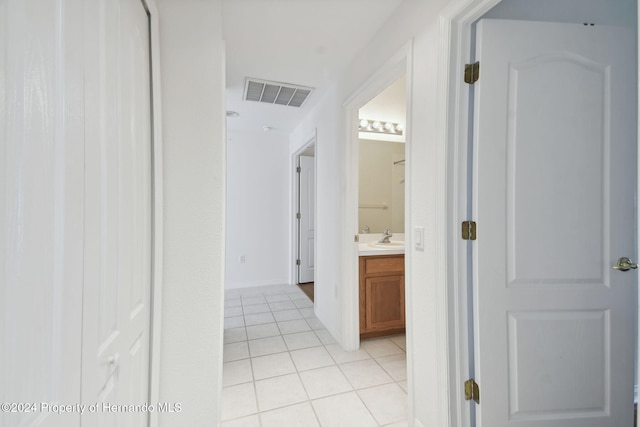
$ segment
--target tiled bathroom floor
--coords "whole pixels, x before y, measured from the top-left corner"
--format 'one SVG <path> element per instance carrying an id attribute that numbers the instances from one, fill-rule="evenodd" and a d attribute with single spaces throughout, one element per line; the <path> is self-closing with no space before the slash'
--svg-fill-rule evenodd
<path id="1" fill-rule="evenodd" d="M 222 426 L 300 427 L 327 426 L 407 426 L 407 396 L 405 336 L 395 336 L 363 341 L 359 350 L 352 352 L 344 352 L 313 313 L 313 304 L 297 286 L 280 285 L 227 291 L 225 298 L 225 320 L 222 407 Z"/>

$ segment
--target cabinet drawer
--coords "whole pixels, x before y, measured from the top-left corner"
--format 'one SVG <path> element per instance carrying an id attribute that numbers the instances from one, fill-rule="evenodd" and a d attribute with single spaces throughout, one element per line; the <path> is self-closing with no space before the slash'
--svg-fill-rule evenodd
<path id="1" fill-rule="evenodd" d="M 387 273 L 397 272 L 402 273 L 404 272 L 404 258 L 403 254 L 398 256 L 364 257 L 364 270 L 366 274 Z"/>

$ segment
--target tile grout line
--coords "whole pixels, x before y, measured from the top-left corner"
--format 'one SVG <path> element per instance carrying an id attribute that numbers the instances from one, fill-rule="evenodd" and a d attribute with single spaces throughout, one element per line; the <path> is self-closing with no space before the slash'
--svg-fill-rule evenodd
<path id="1" fill-rule="evenodd" d="M 403 393 L 407 393 L 399 383 L 407 380 L 397 380 L 379 361 L 376 357 L 364 348 L 360 348 L 368 355 L 367 359 L 354 360 L 339 363 L 335 356 L 329 351 L 328 346 L 337 344 L 334 339 L 332 343 L 325 343 L 317 331 L 326 329 L 314 329 L 307 319 L 317 319 L 314 312 L 314 317 L 304 317 L 300 309 L 313 308 L 313 305 L 306 307 L 298 307 L 290 297 L 298 292 L 290 293 L 286 293 L 268 294 L 261 293 L 260 295 L 252 294 L 246 298 L 241 295 L 235 299 L 240 299 L 242 310 L 245 335 L 245 339 L 239 342 L 246 342 L 248 353 L 248 358 L 235 359 L 238 360 L 249 360 L 251 371 L 252 382 L 256 403 L 257 413 L 250 414 L 224 421 L 230 421 L 249 416 L 257 415 L 259 424 L 262 425 L 262 418 L 260 414 L 289 407 L 306 403 L 309 403 L 316 419 L 321 426 L 320 419 L 313 404 L 316 400 L 348 393 L 355 393 L 357 397 L 372 418 L 379 426 L 383 426 L 377 419 L 367 405 L 362 399 L 358 391 L 365 390 L 385 385 L 394 384 L 401 389 Z M 295 373 L 305 393 L 307 400 L 303 402 L 299 402 L 263 411 L 260 408 L 257 392 L 256 383 L 257 381 L 253 365 L 253 359 L 259 357 L 267 356 L 284 353 L 288 353 L 292 361 L 295 372 L 288 374 L 277 375 L 261 379 L 264 380 L 281 377 Z M 324 368 L 331 366 L 335 366 L 350 386 L 352 390 L 322 396 L 311 400 L 306 384 L 302 381 L 301 373 Z M 266 325 L 266 324 L 275 323 L 277 331 L 281 334 L 268 337 L 255 338 L 254 340 L 266 338 L 280 337 L 284 346 L 288 350 L 256 356 L 252 356 L 249 344 L 249 333 L 247 327 L 254 326 Z M 373 360 L 377 366 L 391 379 L 391 382 L 357 388 L 352 381 L 346 376 L 343 365 L 360 361 Z M 331 365 L 318 367 L 301 371 L 290 354 L 295 351 L 321 347 L 328 354 L 334 364 Z M 264 304 L 268 307 L 273 321 L 259 324 L 251 325 L 246 324 L 244 299 L 250 298 L 262 298 L 265 302 L 258 302 L 255 304 L 248 304 L 245 306 Z M 291 350 L 284 337 L 286 335 L 292 335 L 307 332 L 312 332 L 314 336 L 321 344 Z M 281 330 L 280 322 L 296 321 L 302 319 L 309 329 L 307 330 L 285 333 Z M 286 295 L 288 302 L 293 302 L 294 308 L 273 309 L 272 304 L 286 301 L 268 301 L 267 296 Z M 273 313 L 295 309 L 302 318 L 284 320 L 278 321 Z M 403 354 L 406 359 L 406 350 L 391 339 L 385 339 L 402 352 L 378 357 L 380 358 Z"/>

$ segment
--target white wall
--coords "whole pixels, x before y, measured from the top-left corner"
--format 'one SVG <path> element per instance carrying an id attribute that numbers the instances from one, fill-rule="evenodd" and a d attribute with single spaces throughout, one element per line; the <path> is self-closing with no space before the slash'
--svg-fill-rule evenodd
<path id="1" fill-rule="evenodd" d="M 158 0 L 160 35 L 161 77 L 164 157 L 164 283 L 163 287 L 160 400 L 166 402 L 181 402 L 182 413 L 160 415 L 160 425 L 216 425 L 220 417 L 220 397 L 221 393 L 224 254 L 225 149 L 224 126 L 224 57 L 221 28 L 221 6 L 219 0 Z"/>
<path id="2" fill-rule="evenodd" d="M 410 373 L 418 380 L 409 383 L 413 391 L 413 400 L 422 403 L 413 409 L 415 418 L 424 425 L 442 425 L 437 408 L 442 391 L 438 389 L 437 380 L 439 356 L 433 345 L 436 341 L 437 311 L 435 293 L 436 283 L 445 279 L 436 275 L 439 270 L 434 254 L 436 250 L 434 240 L 436 210 L 444 208 L 433 203 L 439 191 L 429 173 L 443 173 L 442 166 L 434 163 L 440 153 L 435 152 L 436 128 L 437 71 L 438 57 L 438 11 L 447 5 L 447 0 L 430 2 L 405 1 L 346 71 L 337 88 L 335 96 L 325 98 L 321 104 L 292 135 L 292 149 L 300 146 L 306 139 L 309 128 L 318 127 L 318 149 L 317 162 L 318 184 L 318 282 L 316 310 L 318 316 L 339 340 L 341 323 L 340 302 L 341 287 L 357 286 L 357 283 L 340 283 L 341 259 L 349 259 L 351 254 L 335 253 L 345 239 L 353 239 L 352 235 L 342 236 L 341 228 L 345 182 L 343 178 L 348 165 L 344 165 L 345 149 L 344 102 L 367 80 L 410 41 L 414 39 L 413 72 L 415 79 L 411 93 L 413 101 L 409 109 L 411 158 L 406 161 L 416 164 L 407 170 L 411 204 L 406 227 L 420 225 L 425 227 L 426 247 L 423 252 L 407 251 L 410 268 L 407 272 L 407 288 L 413 284 L 407 309 L 409 322 L 407 329 Z M 324 227 L 330 227 L 330 233 L 323 232 Z M 412 356 L 421 363 L 412 364 Z M 331 308 L 323 305 L 330 302 Z M 325 182 L 326 175 L 332 177 Z M 336 172 L 341 169 L 340 177 Z"/>
<path id="3" fill-rule="evenodd" d="M 634 27 L 637 21 L 636 2 L 631 0 L 538 0 L 534 1 L 528 0 L 504 0 L 489 11 L 485 16 L 486 18 L 531 20 L 552 22 L 591 23 Z"/>
<path id="4" fill-rule="evenodd" d="M 289 208 L 290 181 L 291 169 L 289 158 L 288 136 L 273 132 L 229 132 L 227 145 L 226 258 L 226 272 L 225 287 L 229 289 L 252 286 L 290 283 L 289 268 L 292 261 L 289 257 L 291 212 Z M 244 256 L 244 263 L 239 259 Z"/>
<path id="5" fill-rule="evenodd" d="M 342 204 L 341 200 L 343 165 L 340 159 L 340 149 L 338 131 L 341 127 L 340 109 L 336 108 L 337 102 L 335 88 L 331 88 L 322 101 L 292 133 L 290 137 L 290 154 L 298 151 L 316 135 L 316 126 L 318 128 L 316 146 L 316 256 L 314 297 L 315 313 L 332 335 L 339 340 L 341 336 L 341 307 L 339 298 L 341 275 L 341 254 L 338 249 L 342 244 L 341 222 Z M 322 125 L 322 130 L 317 126 Z M 289 188 L 293 188 L 292 182 Z"/>

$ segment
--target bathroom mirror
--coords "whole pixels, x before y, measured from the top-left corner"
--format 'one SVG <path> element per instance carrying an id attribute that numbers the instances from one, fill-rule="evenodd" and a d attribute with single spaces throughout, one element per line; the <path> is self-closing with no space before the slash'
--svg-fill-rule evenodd
<path id="1" fill-rule="evenodd" d="M 406 79 L 402 77 L 388 87 L 359 110 L 359 181 L 358 220 L 360 233 L 381 233 L 386 229 L 390 229 L 392 233 L 404 233 L 405 203 L 405 145 L 404 128 L 406 121 Z"/>
<path id="2" fill-rule="evenodd" d="M 366 233 L 366 226 L 370 233 L 382 233 L 386 228 L 396 233 L 404 233 L 405 179 L 405 144 L 400 142 L 359 139 L 359 227 L 360 233 Z"/>

